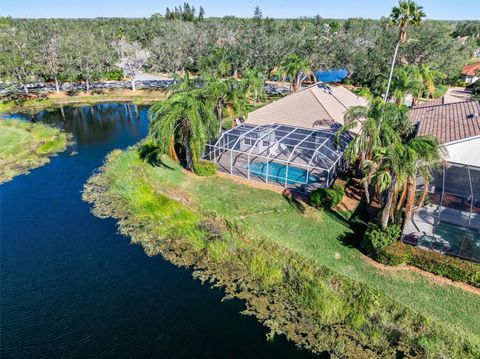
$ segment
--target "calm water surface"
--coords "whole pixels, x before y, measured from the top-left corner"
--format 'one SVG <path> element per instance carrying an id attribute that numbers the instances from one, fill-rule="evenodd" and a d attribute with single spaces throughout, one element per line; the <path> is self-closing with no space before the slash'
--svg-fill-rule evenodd
<path id="1" fill-rule="evenodd" d="M 69 108 L 39 114 L 35 119 L 61 127 L 73 134 L 75 142 L 67 151 L 53 158 L 51 163 L 0 186 L 0 299 L 1 331 L 0 354 L 2 358 L 104 358 L 108 357 L 167 358 L 306 358 L 314 356 L 298 349 L 281 337 L 272 342 L 265 342 L 266 329 L 253 318 L 238 314 L 244 308 L 240 301 L 221 302 L 222 291 L 211 289 L 192 279 L 189 271 L 175 267 L 159 257 L 147 257 L 140 246 L 131 245 L 128 238 L 118 235 L 113 219 L 101 220 L 91 215 L 89 205 L 81 200 L 81 188 L 92 172 L 102 164 L 105 155 L 111 150 L 131 146 L 147 135 L 148 130 L 147 109 L 125 104 L 105 104 L 91 107 Z"/>

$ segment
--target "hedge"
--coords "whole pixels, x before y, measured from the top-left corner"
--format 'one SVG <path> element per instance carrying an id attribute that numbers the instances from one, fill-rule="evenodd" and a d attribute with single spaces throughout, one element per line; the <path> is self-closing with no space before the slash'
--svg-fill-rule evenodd
<path id="1" fill-rule="evenodd" d="M 339 204 L 342 200 L 344 196 L 345 192 L 344 187 L 338 185 L 334 185 L 330 188 L 321 188 L 315 191 L 310 194 L 310 201 L 312 206 L 317 208 L 324 207 L 329 208 L 334 207 Z"/>
<path id="2" fill-rule="evenodd" d="M 375 255 L 375 259 L 380 262 L 387 265 L 394 265 L 409 264 L 417 267 L 432 273 L 446 277 L 455 281 L 460 281 L 474 286 L 480 288 L 480 263 L 473 262 L 464 260 L 432 251 L 419 248 L 398 241 L 377 251 Z"/>
<path id="3" fill-rule="evenodd" d="M 199 176 L 201 176 L 206 177 L 215 175 L 216 173 L 217 168 L 215 163 L 206 161 L 200 161 L 194 165 L 194 172 Z"/>

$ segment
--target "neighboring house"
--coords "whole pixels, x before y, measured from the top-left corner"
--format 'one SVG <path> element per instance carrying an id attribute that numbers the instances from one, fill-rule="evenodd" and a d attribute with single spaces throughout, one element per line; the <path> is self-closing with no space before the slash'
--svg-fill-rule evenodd
<path id="1" fill-rule="evenodd" d="M 203 157 L 217 164 L 219 170 L 248 179 L 254 179 L 288 188 L 309 191 L 322 187 L 329 187 L 344 167 L 343 153 L 351 138 L 351 133 L 343 133 L 336 142 L 336 132 L 343 123 L 343 116 L 350 106 L 368 106 L 367 100 L 357 96 L 342 86 L 331 87 L 321 83 L 317 83 L 256 110 L 250 113 L 246 121 L 240 125 L 222 133 L 216 141 L 208 145 Z"/>
<path id="2" fill-rule="evenodd" d="M 417 126 L 417 135 L 421 136 L 426 135 L 434 135 L 448 152 L 446 160 L 452 162 L 471 165 L 480 167 L 480 101 L 465 101 L 456 103 L 444 104 L 439 104 L 431 106 L 422 105 L 418 107 L 413 107 L 409 114 L 410 118 Z"/>
<path id="3" fill-rule="evenodd" d="M 417 136 L 430 135 L 436 137 L 445 151 L 444 157 L 445 161 L 429 180 L 427 205 L 419 209 L 412 218 L 406 220 L 403 233 L 405 241 L 437 251 L 480 262 L 480 101 L 466 101 L 454 103 L 429 106 L 414 107 L 409 114 L 412 121 L 417 125 Z M 418 182 L 420 192 L 423 185 L 423 179 L 419 177 Z"/>
<path id="4" fill-rule="evenodd" d="M 364 98 L 356 95 L 342 86 L 330 86 L 320 82 L 273 102 L 250 113 L 247 118 L 246 122 L 250 124 L 270 124 L 274 122 L 287 125 L 308 128 L 316 128 L 327 127 L 331 124 L 336 123 L 343 125 L 343 117 L 345 113 L 350 107 L 357 106 L 368 106 L 368 101 Z"/>
<path id="5" fill-rule="evenodd" d="M 475 50 L 474 50 L 472 54 L 473 57 L 478 58 L 480 57 L 480 48 Z"/>
<path id="6" fill-rule="evenodd" d="M 477 81 L 480 77 L 480 61 L 479 63 L 469 64 L 470 65 L 465 65 L 462 71 L 462 73 L 465 77 L 465 83 L 467 84 L 471 84 Z"/>

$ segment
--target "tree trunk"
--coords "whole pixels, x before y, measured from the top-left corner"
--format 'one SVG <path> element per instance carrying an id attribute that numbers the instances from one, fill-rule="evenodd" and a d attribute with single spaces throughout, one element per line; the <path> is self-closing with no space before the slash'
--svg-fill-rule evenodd
<path id="1" fill-rule="evenodd" d="M 415 200 L 416 184 L 416 178 L 414 177 L 411 182 L 408 183 L 409 188 L 408 189 L 407 201 L 405 210 L 406 216 L 407 219 L 411 219 L 412 211 L 414 204 Z"/>
<path id="2" fill-rule="evenodd" d="M 364 188 L 365 196 L 367 204 L 370 204 L 370 200 L 369 187 L 369 183 L 367 179 L 365 177 L 363 182 Z"/>
<path id="3" fill-rule="evenodd" d="M 390 88 L 392 78 L 396 60 L 397 55 L 399 47 L 401 43 L 401 42 L 400 38 L 396 45 L 394 55 L 392 62 L 389 76 L 386 93 L 385 94 L 384 101 L 387 102 Z"/>
<path id="4" fill-rule="evenodd" d="M 88 78 L 87 80 L 86 78 L 86 92 L 88 93 L 90 89 L 89 82 Z"/>
<path id="5" fill-rule="evenodd" d="M 55 74 L 54 78 L 56 93 L 58 94 L 60 92 L 59 87 L 58 79 L 56 75 Z"/>
<path id="6" fill-rule="evenodd" d="M 423 179 L 424 181 L 424 183 L 421 197 L 420 198 L 418 205 L 417 204 L 416 209 L 418 209 L 422 207 L 428 192 L 429 183 L 429 179 L 426 175 Z"/>
<path id="7" fill-rule="evenodd" d="M 131 82 L 132 91 L 136 91 L 135 80 L 135 78 L 133 78 L 132 77 Z"/>
<path id="8" fill-rule="evenodd" d="M 400 198 L 397 204 L 397 211 L 401 209 L 405 200 L 407 192 L 407 189 L 408 185 L 406 184 L 404 184 L 402 188 L 402 192 L 401 193 Z"/>
<path id="9" fill-rule="evenodd" d="M 29 95 L 29 91 L 27 86 L 26 84 L 22 84 L 23 89 L 25 94 L 26 95 L 28 96 Z"/>
<path id="10" fill-rule="evenodd" d="M 223 132 L 222 131 L 223 117 L 223 108 L 221 104 L 219 102 L 216 107 L 216 113 L 219 124 L 219 133 Z"/>
<path id="11" fill-rule="evenodd" d="M 255 109 L 257 100 L 258 95 L 258 91 L 256 88 L 254 92 L 254 97 L 253 106 Z"/>
<path id="12" fill-rule="evenodd" d="M 392 182 L 389 189 L 387 196 L 387 199 L 384 207 L 382 213 L 381 227 L 385 230 L 387 228 L 390 216 L 390 212 L 392 204 L 394 192 L 394 189 L 396 185 L 396 176 L 393 176 Z"/>
<path id="13" fill-rule="evenodd" d="M 193 170 L 193 157 L 190 146 L 190 138 L 189 134 L 187 134 L 185 140 L 185 145 L 186 163 L 186 168 L 191 171 Z"/>
<path id="14" fill-rule="evenodd" d="M 169 146 L 169 157 L 173 159 L 176 163 L 180 163 L 180 161 L 177 152 L 176 152 L 174 144 L 175 144 L 174 136 L 171 136 Z"/>

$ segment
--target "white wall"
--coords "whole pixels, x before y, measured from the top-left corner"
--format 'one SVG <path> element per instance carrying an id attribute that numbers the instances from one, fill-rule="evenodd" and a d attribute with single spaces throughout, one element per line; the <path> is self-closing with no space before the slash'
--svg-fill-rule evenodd
<path id="1" fill-rule="evenodd" d="M 446 159 L 451 162 L 454 162 L 463 164 L 467 164 L 475 166 L 480 166 L 480 136 L 448 144 L 443 146 L 448 152 Z"/>
<path id="2" fill-rule="evenodd" d="M 468 84 L 472 84 L 476 82 L 479 78 L 478 76 L 466 76 L 465 79 L 465 83 Z"/>

